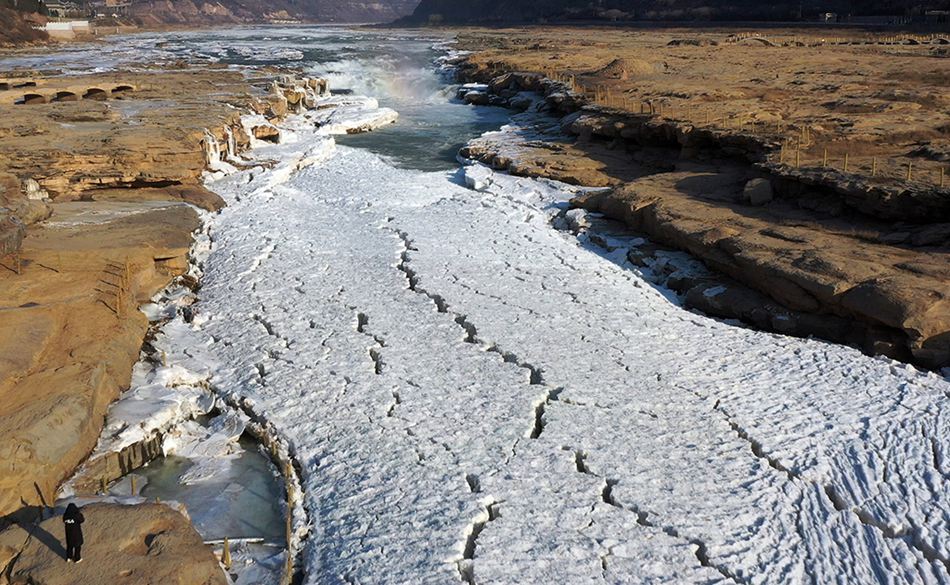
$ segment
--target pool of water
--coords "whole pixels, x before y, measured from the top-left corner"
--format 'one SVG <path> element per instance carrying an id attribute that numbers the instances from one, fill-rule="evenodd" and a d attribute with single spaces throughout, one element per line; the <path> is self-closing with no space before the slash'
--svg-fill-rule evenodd
<path id="1" fill-rule="evenodd" d="M 254 440 L 247 437 L 240 439 L 241 453 L 233 459 L 222 459 L 215 474 L 209 479 L 194 483 L 182 483 L 181 478 L 194 464 L 193 460 L 173 455 L 157 459 L 135 473 L 148 481 L 139 494 L 150 499 L 173 500 L 184 504 L 196 528 L 205 540 L 258 538 L 270 543 L 285 543 L 285 512 L 281 503 L 285 498 L 282 480 L 277 469 Z"/>

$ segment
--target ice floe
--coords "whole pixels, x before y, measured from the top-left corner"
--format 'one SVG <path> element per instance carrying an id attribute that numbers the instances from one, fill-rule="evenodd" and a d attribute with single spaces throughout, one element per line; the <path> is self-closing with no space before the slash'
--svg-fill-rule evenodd
<path id="1" fill-rule="evenodd" d="M 398 119 L 398 113 L 394 110 L 387 108 L 342 107 L 324 111 L 311 117 L 312 121 L 318 128 L 319 134 L 350 134 L 368 132 L 395 123 Z"/>

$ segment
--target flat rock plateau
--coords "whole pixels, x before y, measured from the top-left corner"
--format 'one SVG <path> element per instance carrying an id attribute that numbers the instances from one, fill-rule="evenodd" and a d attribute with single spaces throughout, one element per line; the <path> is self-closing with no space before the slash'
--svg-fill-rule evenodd
<path id="1" fill-rule="evenodd" d="M 159 503 L 130 506 L 114 504 L 95 504 L 85 507 L 83 563 L 67 564 L 65 558 L 63 521 L 57 515 L 37 525 L 16 526 L 0 534 L 0 567 L 5 567 L 0 579 L 2 583 L 41 583 L 45 585 L 67 585 L 79 583 L 108 583 L 116 585 L 156 585 L 173 583 L 181 585 L 224 585 L 228 582 L 212 552 L 205 546 L 184 515 Z"/>

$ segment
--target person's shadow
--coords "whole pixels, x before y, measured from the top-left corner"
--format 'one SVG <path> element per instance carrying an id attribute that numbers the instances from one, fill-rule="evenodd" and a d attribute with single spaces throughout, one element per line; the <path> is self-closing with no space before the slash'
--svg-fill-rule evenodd
<path id="1" fill-rule="evenodd" d="M 31 536 L 47 546 L 53 552 L 65 560 L 66 558 L 66 552 L 65 548 L 57 537 L 48 532 L 39 525 L 25 525 L 23 527 Z"/>
<path id="2" fill-rule="evenodd" d="M 34 482 L 34 487 L 43 506 L 34 508 L 38 513 L 38 517 L 35 523 L 17 522 L 29 535 L 45 545 L 55 554 L 65 560 L 67 556 L 65 548 L 61 543 L 59 539 L 42 528 L 39 523 L 42 522 L 46 511 L 50 510 L 42 491 L 36 482 Z"/>

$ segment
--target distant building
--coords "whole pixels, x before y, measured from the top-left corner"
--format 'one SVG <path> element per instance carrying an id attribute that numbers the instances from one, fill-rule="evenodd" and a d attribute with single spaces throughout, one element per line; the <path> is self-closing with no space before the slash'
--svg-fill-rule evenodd
<path id="1" fill-rule="evenodd" d="M 79 35 L 88 35 L 92 33 L 92 28 L 88 21 L 77 21 L 79 20 L 69 21 L 61 20 L 59 21 L 51 21 L 46 23 L 43 28 L 51 37 L 62 39 L 72 39 Z"/>
<path id="2" fill-rule="evenodd" d="M 131 7 L 131 2 L 127 0 L 105 0 L 106 13 L 114 17 L 129 14 Z"/>
<path id="3" fill-rule="evenodd" d="M 46 0 L 42 3 L 46 10 L 46 14 L 51 18 L 78 18 L 86 15 L 80 4 L 66 0 Z"/>
<path id="4" fill-rule="evenodd" d="M 55 18 L 65 18 L 67 9 L 65 3 L 55 0 L 49 0 L 44 3 L 48 16 Z"/>
<path id="5" fill-rule="evenodd" d="M 99 18 L 115 17 L 125 16 L 129 14 L 131 10 L 131 0 L 93 0 L 87 4 L 92 8 L 90 12 Z"/>

